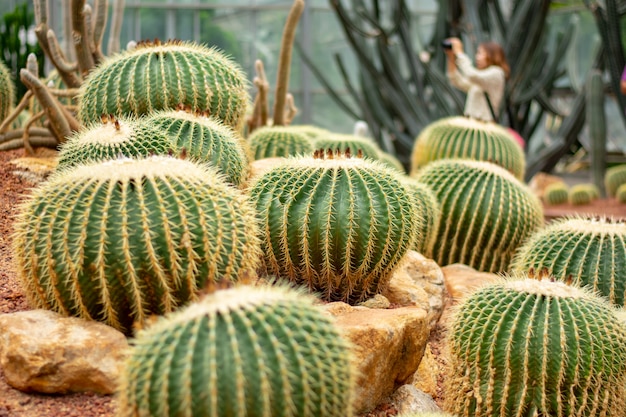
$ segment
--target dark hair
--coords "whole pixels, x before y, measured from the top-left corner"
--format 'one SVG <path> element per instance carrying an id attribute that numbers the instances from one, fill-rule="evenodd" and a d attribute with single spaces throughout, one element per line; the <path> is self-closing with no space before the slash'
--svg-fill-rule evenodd
<path id="1" fill-rule="evenodd" d="M 486 51 L 490 65 L 495 65 L 500 67 L 504 70 L 506 78 L 508 79 L 510 74 L 510 68 L 505 55 L 503 48 L 498 43 L 491 41 L 487 41 L 489 42 L 484 42 L 479 45 Z"/>

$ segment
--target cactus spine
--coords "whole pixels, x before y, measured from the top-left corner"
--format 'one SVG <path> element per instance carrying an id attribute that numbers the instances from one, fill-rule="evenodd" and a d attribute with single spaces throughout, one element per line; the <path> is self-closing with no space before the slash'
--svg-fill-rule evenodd
<path id="1" fill-rule="evenodd" d="M 82 85 L 79 100 L 78 116 L 83 123 L 87 124 L 98 120 L 101 114 L 111 114 L 121 116 L 133 114 L 140 116 L 156 110 L 173 109 L 181 104 L 193 111 L 207 112 L 238 132 L 242 130 L 249 97 L 247 92 L 248 82 L 242 70 L 232 61 L 215 49 L 211 49 L 192 43 L 175 41 L 164 43 L 140 43 L 132 51 L 126 51 L 108 58 L 94 69 Z"/>
<path id="2" fill-rule="evenodd" d="M 448 344 L 450 352 L 449 371 L 446 382 L 445 409 L 460 417 L 525 416 L 585 417 L 598 416 L 623 416 L 626 411 L 626 327 L 619 320 L 614 309 L 601 298 L 561 282 L 540 281 L 520 276 L 501 283 L 483 287 L 465 299 L 459 307 L 451 325 Z"/>
<path id="3" fill-rule="evenodd" d="M 248 141 L 250 148 L 255 160 L 276 157 L 283 157 L 310 154 L 314 151 L 313 140 L 305 134 L 291 128 L 282 126 L 273 126 L 271 127 L 264 127 L 257 129 L 248 137 Z"/>
<path id="4" fill-rule="evenodd" d="M 441 209 L 441 215 L 436 238 L 433 246 L 432 257 L 440 266 L 461 262 L 480 271 L 493 272 L 503 272 L 507 270 L 511 258 L 518 247 L 536 230 L 543 225 L 543 210 L 540 202 L 528 188 L 507 171 L 492 163 L 459 159 L 455 160 L 439 160 L 428 164 L 416 177 L 418 181 L 427 185 L 436 193 Z"/>
<path id="5" fill-rule="evenodd" d="M 320 149 L 331 149 L 334 151 L 338 149 L 341 153 L 345 152 L 348 149 L 355 153 L 360 150 L 362 152 L 363 156 L 375 160 L 379 160 L 381 151 L 375 143 L 369 139 L 364 137 L 353 135 L 335 133 L 327 136 L 319 137 L 315 140 L 315 148 Z"/>
<path id="6" fill-rule="evenodd" d="M 501 126 L 494 123 L 487 123 L 463 117 L 450 117 L 441 119 L 430 124 L 420 133 L 414 144 L 411 157 L 411 175 L 414 175 L 427 164 L 440 159 L 457 158 L 492 162 L 508 170 L 518 179 L 523 179 L 525 170 L 525 158 L 523 150 L 512 135 Z"/>
<path id="7" fill-rule="evenodd" d="M 427 257 L 432 257 L 432 245 L 434 244 L 441 216 L 441 210 L 435 193 L 425 184 L 419 182 L 413 178 L 408 177 L 402 180 L 415 203 L 418 216 L 422 217 L 423 221 L 419 229 L 417 238 L 413 249 Z"/>
<path id="8" fill-rule="evenodd" d="M 624 305 L 626 300 L 626 223 L 604 219 L 570 218 L 556 221 L 529 238 L 516 254 L 511 266 L 511 271 L 526 272 L 532 271 L 546 273 L 562 281 L 571 281 L 580 286 L 589 286 L 617 305 Z"/>
<path id="9" fill-rule="evenodd" d="M 260 218 L 265 272 L 286 278 L 320 293 L 323 299 L 357 304 L 382 291 L 386 286 L 393 271 L 407 251 L 413 246 L 421 219 L 417 217 L 412 201 L 398 174 L 377 162 L 323 151 L 315 152 L 314 157 L 293 157 L 264 173 L 251 186 L 250 193 Z"/>
<path id="10" fill-rule="evenodd" d="M 592 181 L 598 188 L 603 196 L 602 189 L 604 185 L 603 181 L 606 169 L 606 143 L 607 139 L 606 124 L 606 119 L 604 107 L 604 85 L 601 71 L 595 69 L 590 72 L 587 95 L 587 118 L 591 143 L 591 165 Z"/>
<path id="11" fill-rule="evenodd" d="M 18 273 L 28 297 L 35 306 L 85 318 L 100 320 L 129 334 L 134 321 L 143 322 L 149 315 L 165 313 L 196 297 L 196 290 L 215 279 L 237 280 L 240 273 L 254 273 L 260 258 L 260 245 L 254 210 L 242 193 L 220 180 L 213 169 L 175 158 L 155 157 L 138 160 L 114 160 L 60 171 L 47 182 L 41 184 L 21 206 L 15 229 L 14 250 Z"/>
<path id="12" fill-rule="evenodd" d="M 224 175 L 226 181 L 237 186 L 242 185 L 248 176 L 249 166 L 247 151 L 244 147 L 244 141 L 237 133 L 217 119 L 183 111 L 169 110 L 171 111 L 160 111 L 147 116 L 147 123 L 161 129 L 168 134 L 177 149 L 185 149 L 188 157 L 195 161 L 211 163 L 218 171 Z"/>
<path id="13" fill-rule="evenodd" d="M 593 199 L 595 195 L 595 191 L 585 186 L 576 185 L 571 187 L 568 193 L 568 199 L 571 205 L 583 205 L 590 204 Z"/>
<path id="14" fill-rule="evenodd" d="M 555 205 L 562 204 L 568 201 L 569 190 L 566 184 L 562 182 L 559 182 L 548 185 L 545 189 L 543 197 L 545 204 L 550 205 Z"/>
<path id="15" fill-rule="evenodd" d="M 350 362 L 349 347 L 330 318 L 314 307 L 312 297 L 281 287 L 262 287 L 240 286 L 236 288 L 219 291 L 165 318 L 139 333 L 127 362 L 119 391 L 119 417 L 177 416 L 216 417 L 273 416 L 350 417 L 352 413 L 352 390 L 354 383 L 354 371 Z"/>
<path id="16" fill-rule="evenodd" d="M 615 197 L 617 190 L 621 185 L 626 183 L 626 164 L 622 164 L 607 169 L 605 175 L 605 187 L 607 192 L 611 197 Z"/>
<path id="17" fill-rule="evenodd" d="M 146 157 L 152 155 L 166 155 L 174 150 L 174 144 L 166 133 L 141 120 L 119 119 L 103 115 L 101 124 L 93 124 L 88 128 L 83 129 L 72 136 L 62 145 L 60 150 L 57 169 L 64 169 L 91 162 L 100 162 L 122 157 L 137 158 Z"/>
<path id="18" fill-rule="evenodd" d="M 7 118 L 11 110 L 14 103 L 15 97 L 15 90 L 13 82 L 10 71 L 4 63 L 3 61 L 0 61 L 0 123 Z"/>

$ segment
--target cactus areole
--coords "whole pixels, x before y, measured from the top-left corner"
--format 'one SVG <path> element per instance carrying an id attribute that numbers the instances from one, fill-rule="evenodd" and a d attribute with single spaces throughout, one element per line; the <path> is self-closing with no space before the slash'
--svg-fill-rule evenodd
<path id="1" fill-rule="evenodd" d="M 210 280 L 237 280 L 241 273 L 254 273 L 260 258 L 260 245 L 254 210 L 245 195 L 221 180 L 213 169 L 175 158 L 157 156 L 139 160 L 123 159 L 88 165 L 61 171 L 34 191 L 30 198 L 22 204 L 15 228 L 14 250 L 18 273 L 28 297 L 33 305 L 65 314 L 102 321 L 129 334 L 134 321 L 142 322 L 152 314 L 164 314 L 195 298 L 197 291 Z"/>
<path id="2" fill-rule="evenodd" d="M 420 222 L 408 191 L 402 184 L 398 174 L 378 162 L 350 156 L 350 150 L 342 154 L 329 151 L 316 151 L 314 157 L 293 157 L 262 175 L 251 187 L 251 199 L 256 206 L 260 219 L 266 272 L 288 278 L 296 283 L 305 285 L 328 300 L 358 303 L 380 292 L 387 284 L 393 270 L 414 243 Z"/>

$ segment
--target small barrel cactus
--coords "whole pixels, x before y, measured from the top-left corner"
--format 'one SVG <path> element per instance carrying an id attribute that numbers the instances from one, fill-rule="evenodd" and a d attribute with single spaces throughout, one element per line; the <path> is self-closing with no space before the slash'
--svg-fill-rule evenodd
<path id="1" fill-rule="evenodd" d="M 237 280 L 240 274 L 255 272 L 261 256 L 255 212 L 244 194 L 221 180 L 214 169 L 176 158 L 156 156 L 138 160 L 123 159 L 79 166 L 58 172 L 46 182 L 41 184 L 21 206 L 15 229 L 14 250 L 18 273 L 28 297 L 34 306 L 57 311 L 64 314 L 102 321 L 126 333 L 130 333 L 134 322 L 142 322 L 152 314 L 163 314 L 196 297 L 196 291 L 215 279 Z"/>
<path id="2" fill-rule="evenodd" d="M 415 207 L 408 191 L 402 183 L 399 174 L 378 162 L 321 150 L 315 152 L 314 157 L 292 157 L 261 175 L 251 185 L 250 194 L 259 214 L 263 246 L 265 272 L 290 279 L 298 284 L 306 285 L 326 300 L 340 301 L 357 304 L 382 291 L 386 286 L 393 271 L 407 251 L 413 247 L 422 219 L 417 217 Z"/>
<path id="3" fill-rule="evenodd" d="M 282 286 L 272 287 L 239 286 L 231 289 L 218 291 L 183 309 L 159 320 L 138 334 L 121 378 L 118 417 L 181 416 L 207 417 L 272 416 L 348 417 L 352 415 L 352 396 L 355 373 L 351 361 L 349 345 L 330 318 L 313 305 L 313 298 Z"/>
<path id="4" fill-rule="evenodd" d="M 626 184 L 626 164 L 622 164 L 607 169 L 605 175 L 604 181 L 606 190 L 609 196 L 614 197 L 616 196 L 617 189 L 623 184 Z"/>
<path id="5" fill-rule="evenodd" d="M 626 326 L 617 318 L 616 310 L 599 297 L 566 283 L 531 279 L 522 274 L 481 288 L 465 299 L 459 306 L 453 318 L 448 337 L 449 358 L 445 392 L 445 409 L 460 417 L 525 416 L 583 417 L 602 416 L 624 416 L 626 409 Z"/>
<path id="6" fill-rule="evenodd" d="M 253 156 L 255 160 L 276 157 L 283 157 L 312 154 L 314 147 L 314 140 L 305 134 L 293 129 L 288 126 L 272 126 L 270 127 L 263 127 L 255 130 L 248 138 L 248 142 Z"/>
<path id="7" fill-rule="evenodd" d="M 546 205 L 556 205 L 566 203 L 568 200 L 569 192 L 569 188 L 565 183 L 561 182 L 557 182 L 552 184 L 551 184 L 546 187 L 543 195 L 543 199 Z"/>
<path id="8" fill-rule="evenodd" d="M 381 151 L 375 143 L 368 138 L 354 135 L 333 133 L 333 134 L 321 137 L 315 138 L 315 148 L 320 149 L 330 149 L 334 151 L 338 149 L 342 153 L 349 149 L 354 153 L 361 151 L 364 157 L 379 161 Z"/>
<path id="9" fill-rule="evenodd" d="M 415 174 L 430 162 L 441 159 L 458 158 L 492 162 L 508 170 L 518 179 L 523 179 L 525 168 L 525 158 L 523 150 L 508 130 L 497 124 L 484 122 L 464 117 L 448 117 L 436 121 L 428 125 L 419 135 L 414 144 L 411 159 L 411 175 Z"/>
<path id="10" fill-rule="evenodd" d="M 543 225 L 543 209 L 539 200 L 526 186 L 507 171 L 493 163 L 458 159 L 450 159 L 431 162 L 416 176 L 417 180 L 427 185 L 436 193 L 441 209 L 441 216 L 431 257 L 441 266 L 456 263 L 462 263 L 484 272 L 503 272 L 508 270 L 509 263 L 516 249 L 536 230 Z"/>
<path id="11" fill-rule="evenodd" d="M 104 161 L 123 157 L 134 158 L 140 158 L 155 155 L 167 155 L 175 150 L 175 146 L 166 133 L 161 130 L 142 120 L 122 119 L 102 115 L 102 123 L 93 124 L 70 137 L 60 148 L 57 169 L 65 169 L 81 164 Z"/>
<path id="12" fill-rule="evenodd" d="M 590 219 L 577 217 L 558 220 L 531 236 L 517 252 L 511 265 L 511 271 L 548 274 L 562 281 L 571 281 L 580 286 L 588 286 L 617 305 L 626 305 L 626 223 L 607 219 Z"/>
<path id="13" fill-rule="evenodd" d="M 622 203 L 626 203 L 626 183 L 624 184 L 623 184 L 617 189 L 616 194 L 616 198 L 618 202 Z"/>
<path id="14" fill-rule="evenodd" d="M 580 183 L 582 184 L 577 184 L 572 187 L 572 190 L 584 190 L 589 194 L 592 201 L 596 200 L 601 197 L 600 196 L 601 192 L 598 186 L 592 183 Z"/>
<path id="15" fill-rule="evenodd" d="M 406 177 L 403 182 L 414 201 L 419 216 L 423 218 L 419 232 L 413 249 L 429 258 L 432 256 L 432 251 L 440 221 L 441 211 L 437 197 L 433 190 L 425 184 L 419 182 L 414 178 Z"/>
<path id="16" fill-rule="evenodd" d="M 164 111 L 154 112 L 146 117 L 147 123 L 160 129 L 170 137 L 178 150 L 185 149 L 188 157 L 194 161 L 211 163 L 220 173 L 224 174 L 226 181 L 237 186 L 242 185 L 247 177 L 249 169 L 248 155 L 243 145 L 243 139 L 232 129 L 214 118 L 179 110 Z"/>
<path id="17" fill-rule="evenodd" d="M 15 90 L 13 82 L 10 71 L 4 62 L 0 60 L 0 122 L 2 122 L 9 114 L 14 104 L 15 98 Z"/>
<path id="18" fill-rule="evenodd" d="M 133 115 L 141 116 L 156 110 L 174 109 L 179 105 L 187 106 L 193 111 L 206 112 L 237 131 L 242 131 L 249 98 L 247 77 L 236 63 L 217 50 L 189 42 L 171 41 L 164 43 L 141 42 L 134 48 L 108 58 L 91 72 L 83 84 L 79 98 L 78 117 L 85 125 L 97 121 L 101 114 L 112 114 L 119 117 Z"/>
<path id="19" fill-rule="evenodd" d="M 596 191 L 586 186 L 574 185 L 569 189 L 568 194 L 568 200 L 570 204 L 575 205 L 583 205 L 590 204 L 596 197 Z"/>

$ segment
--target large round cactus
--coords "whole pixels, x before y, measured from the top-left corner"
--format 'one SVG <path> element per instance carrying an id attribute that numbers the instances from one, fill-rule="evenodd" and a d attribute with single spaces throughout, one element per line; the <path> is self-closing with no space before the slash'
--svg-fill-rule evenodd
<path id="1" fill-rule="evenodd" d="M 321 151 L 317 151 L 314 157 L 293 157 L 264 173 L 251 186 L 251 199 L 259 213 L 262 232 L 265 271 L 307 286 L 321 295 L 324 299 L 358 303 L 382 291 L 386 286 L 394 269 L 408 250 L 412 248 L 421 219 L 417 215 L 409 193 L 402 183 L 398 174 L 377 162 Z"/>
<path id="2" fill-rule="evenodd" d="M 458 159 L 436 161 L 429 164 L 418 174 L 417 180 L 427 185 L 436 193 L 441 209 L 441 215 L 436 238 L 433 246 L 432 257 L 441 266 L 456 263 L 462 263 L 481 271 L 490 272 L 503 272 L 508 270 L 509 263 L 516 249 L 536 230 L 543 225 L 543 209 L 538 199 L 528 188 L 507 171 L 493 163 Z"/>
<path id="3" fill-rule="evenodd" d="M 21 206 L 13 245 L 18 272 L 28 297 L 34 306 L 101 321 L 128 333 L 134 321 L 143 322 L 150 314 L 162 314 L 195 297 L 196 290 L 217 279 L 237 280 L 240 274 L 254 273 L 260 260 L 260 244 L 254 210 L 244 194 L 221 180 L 215 170 L 183 160 L 167 157 L 152 157 L 140 160 L 122 159 L 87 165 L 61 171 L 37 188 Z"/>
<path id="4" fill-rule="evenodd" d="M 284 157 L 310 154 L 314 151 L 313 139 L 298 129 L 293 129 L 288 126 L 271 126 L 257 129 L 248 137 L 248 142 L 252 153 L 255 160 L 276 157 Z"/>
<path id="5" fill-rule="evenodd" d="M 577 218 L 559 219 L 533 235 L 517 252 L 511 265 L 512 271 L 548 274 L 562 281 L 571 281 L 580 286 L 588 286 L 606 297 L 612 302 L 621 306 L 626 305 L 626 223 L 604 219 Z"/>
<path id="6" fill-rule="evenodd" d="M 239 186 L 246 180 L 249 169 L 248 156 L 243 146 L 243 139 L 233 130 L 216 119 L 178 110 L 154 112 L 146 118 L 148 124 L 160 129 L 169 136 L 179 150 L 185 149 L 188 156 L 195 161 L 208 162 L 215 166 L 219 172 L 225 175 L 226 182 Z"/>
<path id="7" fill-rule="evenodd" d="M 411 175 L 415 174 L 430 162 L 441 159 L 456 158 L 493 162 L 509 171 L 516 177 L 521 180 L 525 171 L 525 158 L 523 150 L 512 135 L 504 128 L 498 124 L 484 122 L 464 117 L 448 117 L 436 121 L 428 125 L 419 135 L 414 144 L 411 159 Z"/>
<path id="8" fill-rule="evenodd" d="M 192 110 L 206 112 L 238 131 L 242 129 L 249 99 L 247 78 L 237 64 L 215 49 L 211 49 L 192 43 L 174 41 L 165 43 L 140 43 L 135 49 L 115 55 L 107 59 L 91 72 L 81 87 L 78 114 L 81 121 L 86 124 L 99 120 L 101 114 L 112 114 L 116 116 L 135 115 L 143 115 L 155 110 L 172 109 L 180 105 L 188 107 Z"/>
<path id="9" fill-rule="evenodd" d="M 527 416 L 581 417 L 608 416 L 624 416 L 626 412 L 626 327 L 617 316 L 615 310 L 601 298 L 561 282 L 541 281 L 520 276 L 481 288 L 463 301 L 452 320 L 447 343 L 450 354 L 446 378 L 445 409 L 460 417 Z"/>
<path id="10" fill-rule="evenodd" d="M 138 158 L 154 155 L 166 155 L 171 152 L 175 151 L 175 146 L 166 133 L 142 120 L 120 119 L 103 115 L 102 123 L 94 124 L 78 132 L 69 138 L 61 147 L 59 154 L 57 169 L 64 169 L 81 164 L 104 161 L 123 157 Z"/>
<path id="11" fill-rule="evenodd" d="M 418 181 L 415 178 L 407 177 L 403 181 L 415 203 L 418 214 L 423 220 L 420 226 L 418 235 L 413 249 L 427 257 L 431 257 L 434 243 L 436 238 L 441 216 L 441 210 L 435 193 L 425 184 Z"/>
<path id="12" fill-rule="evenodd" d="M 8 116 L 14 103 L 15 97 L 15 91 L 13 82 L 10 71 L 4 63 L 3 61 L 0 61 L 0 124 Z"/>
<path id="13" fill-rule="evenodd" d="M 352 415 L 352 396 L 354 373 L 349 354 L 349 347 L 330 318 L 314 307 L 312 298 L 283 287 L 262 287 L 240 286 L 236 288 L 219 291 L 159 321 L 138 334 L 123 374 L 120 388 L 118 413 L 119 417 L 178 416 L 213 417 L 278 416 L 343 417 Z"/>

